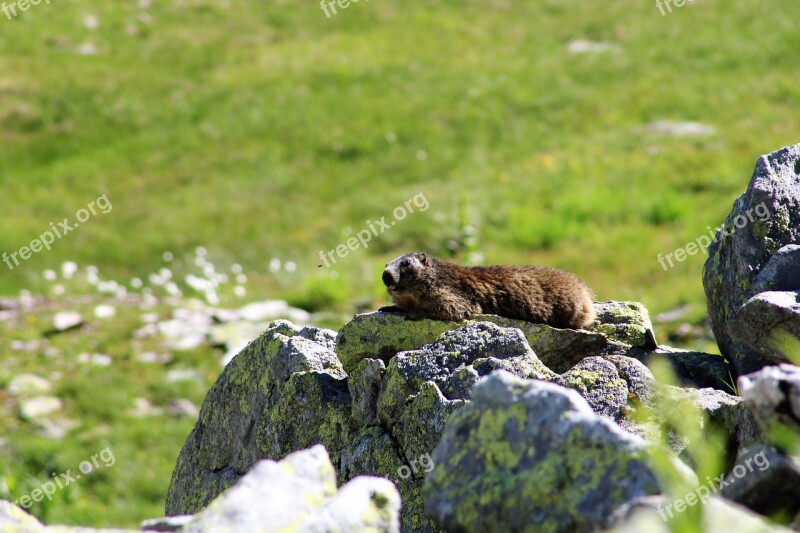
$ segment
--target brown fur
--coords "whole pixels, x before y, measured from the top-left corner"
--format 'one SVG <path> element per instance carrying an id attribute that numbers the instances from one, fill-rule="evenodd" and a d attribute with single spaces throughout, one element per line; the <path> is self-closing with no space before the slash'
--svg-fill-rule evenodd
<path id="1" fill-rule="evenodd" d="M 397 258 L 387 264 L 382 277 L 388 293 L 394 302 L 394 308 L 384 309 L 405 311 L 409 319 L 427 319 L 458 321 L 480 314 L 494 314 L 510 318 L 545 324 L 555 327 L 576 329 L 588 326 L 595 320 L 594 294 L 581 280 L 571 273 L 558 269 L 536 266 L 500 266 L 466 267 L 440 260 L 422 253 L 410 253 Z"/>

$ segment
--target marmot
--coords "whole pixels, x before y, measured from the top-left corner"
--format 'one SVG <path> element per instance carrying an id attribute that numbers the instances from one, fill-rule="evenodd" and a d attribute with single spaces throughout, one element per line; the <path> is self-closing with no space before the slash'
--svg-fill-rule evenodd
<path id="1" fill-rule="evenodd" d="M 382 308 L 381 311 L 404 311 L 409 319 L 427 318 L 437 320 L 460 321 L 481 314 L 494 314 L 509 318 L 545 324 L 558 328 L 584 328 L 595 321 L 594 294 L 588 286 L 573 274 L 559 269 L 536 266 L 510 266 L 506 265 L 467 267 L 439 260 L 423 253 L 408 253 L 388 262 L 381 277 L 395 306 Z"/>

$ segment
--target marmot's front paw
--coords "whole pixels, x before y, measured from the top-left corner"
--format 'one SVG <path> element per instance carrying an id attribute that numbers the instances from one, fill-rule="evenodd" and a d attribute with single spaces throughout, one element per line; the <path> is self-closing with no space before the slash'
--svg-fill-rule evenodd
<path id="1" fill-rule="evenodd" d="M 385 306 L 378 309 L 378 312 L 395 313 L 403 313 L 404 311 L 393 304 L 392 306 Z"/>
<path id="2" fill-rule="evenodd" d="M 421 320 L 426 317 L 420 311 L 416 310 L 414 310 L 406 312 L 405 316 L 405 320 L 410 321 L 417 321 Z"/>

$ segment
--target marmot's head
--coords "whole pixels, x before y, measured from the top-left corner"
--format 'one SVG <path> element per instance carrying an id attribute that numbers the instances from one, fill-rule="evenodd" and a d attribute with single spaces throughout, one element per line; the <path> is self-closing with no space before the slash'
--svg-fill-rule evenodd
<path id="1" fill-rule="evenodd" d="M 382 279 L 387 288 L 387 292 L 397 307 L 406 311 L 420 308 L 425 295 L 432 285 L 434 277 L 431 268 L 435 263 L 435 259 L 423 253 L 410 253 L 401 256 L 389 262 L 382 275 Z"/>

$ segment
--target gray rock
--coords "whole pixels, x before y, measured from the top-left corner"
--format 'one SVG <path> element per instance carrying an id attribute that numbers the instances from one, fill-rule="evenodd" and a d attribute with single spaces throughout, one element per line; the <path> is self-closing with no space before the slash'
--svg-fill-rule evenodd
<path id="1" fill-rule="evenodd" d="M 449 400 L 445 398 L 434 383 L 426 382 L 421 387 L 419 392 L 402 412 L 397 422 L 392 429 L 392 433 L 398 442 L 405 457 L 411 459 L 431 453 L 439 441 L 447 421 L 451 415 L 466 404 L 465 400 Z"/>
<path id="2" fill-rule="evenodd" d="M 665 359 L 670 365 L 676 377 L 683 386 L 698 388 L 712 388 L 734 394 L 735 370 L 721 355 L 685 350 L 666 346 L 660 346 L 655 351 L 647 351 L 636 348 L 627 351 L 626 355 L 642 362 L 647 365 L 658 359 Z"/>
<path id="3" fill-rule="evenodd" d="M 407 321 L 403 314 L 395 313 L 376 312 L 357 315 L 340 329 L 337 336 L 336 352 L 346 371 L 351 372 L 364 358 L 380 359 L 388 366 L 389 360 L 401 351 L 418 349 L 435 341 L 442 333 L 458 327 L 459 323 L 428 320 Z"/>
<path id="4" fill-rule="evenodd" d="M 568 388 L 577 390 L 596 414 L 607 416 L 611 419 L 617 421 L 622 418 L 622 410 L 628 403 L 628 385 L 619 375 L 619 371 L 612 362 L 599 357 L 591 357 L 585 359 L 568 371 L 551 381 Z"/>
<path id="5" fill-rule="evenodd" d="M 33 532 L 37 531 L 44 530 L 43 524 L 37 519 L 16 505 L 4 500 L 0 500 L 0 527 L 4 531 L 29 531 Z"/>
<path id="6" fill-rule="evenodd" d="M 755 294 L 772 291 L 800 291 L 800 245 L 785 245 L 772 256 L 764 267 L 756 276 L 753 282 L 753 290 Z"/>
<path id="7" fill-rule="evenodd" d="M 800 465 L 797 460 L 765 445 L 757 445 L 741 454 L 723 481 L 722 495 L 731 500 L 765 516 L 774 516 L 778 515 L 793 517 L 800 511 Z"/>
<path id="8" fill-rule="evenodd" d="M 400 352 L 419 349 L 436 341 L 442 333 L 460 328 L 468 324 L 480 322 L 490 322 L 502 327 L 518 329 L 522 331 L 530 346 L 545 365 L 558 373 L 566 371 L 586 357 L 622 352 L 631 346 L 653 348 L 651 342 L 653 338 L 652 326 L 647 310 L 642 304 L 635 302 L 600 302 L 595 304 L 599 320 L 591 326 L 592 331 L 563 329 L 492 315 L 479 315 L 468 321 L 450 322 L 427 320 L 412 321 L 406 320 L 404 314 L 377 312 L 357 315 L 338 332 L 336 352 L 348 373 L 355 368 L 360 360 L 366 358 L 381 359 L 388 366 L 390 359 Z"/>
<path id="9" fill-rule="evenodd" d="M 394 425 L 410 397 L 417 395 L 425 382 L 431 381 L 438 386 L 449 382 L 454 372 L 481 359 L 508 360 L 516 359 L 523 374 L 519 377 L 536 377 L 555 376 L 537 358 L 520 330 L 511 328 L 502 328 L 490 322 L 480 322 L 467 325 L 459 329 L 445 333 L 437 341 L 418 350 L 399 353 L 389 363 L 378 401 L 378 414 L 380 421 L 388 427 Z"/>
<path id="10" fill-rule="evenodd" d="M 34 374 L 20 374 L 12 379 L 8 385 L 7 390 L 12 396 L 25 397 L 36 396 L 49 393 L 52 389 L 52 384 L 46 379 Z"/>
<path id="11" fill-rule="evenodd" d="M 377 402 L 385 369 L 383 361 L 376 359 L 363 359 L 350 374 L 348 381 L 348 385 L 352 400 L 352 406 L 351 419 L 354 426 L 365 426 L 378 425 Z"/>
<path id="12" fill-rule="evenodd" d="M 782 335 L 788 334 L 795 338 L 800 338 L 800 291 L 786 292 L 762 292 L 752 297 L 740 307 L 734 324 L 729 330 L 732 338 L 743 345 L 747 346 L 760 357 L 762 361 L 769 361 L 773 364 L 788 361 L 787 356 L 784 352 Z"/>
<path id="13" fill-rule="evenodd" d="M 53 322 L 53 332 L 62 332 L 77 328 L 84 324 L 83 316 L 80 313 L 72 311 L 67 311 L 63 312 L 59 312 L 54 315 Z"/>
<path id="14" fill-rule="evenodd" d="M 696 413 L 695 423 L 700 434 L 708 433 L 709 429 L 706 424 L 723 431 L 729 437 L 728 448 L 741 451 L 763 439 L 763 435 L 753 415 L 747 407 L 743 399 L 712 388 L 698 389 L 690 389 L 668 386 L 660 386 L 653 404 L 653 416 L 657 417 L 663 426 L 664 422 L 679 416 L 686 416 L 687 411 Z M 684 453 L 686 441 L 682 439 L 674 440 L 675 435 L 670 432 L 668 439 L 673 450 L 677 453 Z M 694 463 L 694 458 L 684 456 L 688 463 Z M 693 409 L 684 409 L 687 402 Z"/>
<path id="15" fill-rule="evenodd" d="M 773 265 L 768 266 L 773 257 L 786 246 L 800 244 L 800 212 L 797 208 L 800 203 L 800 145 L 794 145 L 763 156 L 758 161 L 746 192 L 736 201 L 721 230 L 708 248 L 709 255 L 704 267 L 703 280 L 712 327 L 722 354 L 735 365 L 737 375 L 744 375 L 756 371 L 775 360 L 777 356 L 767 357 L 748 342 L 739 341 L 733 330 L 745 327 L 746 318 L 739 316 L 740 308 L 762 288 L 771 284 L 781 285 L 794 275 L 785 272 L 786 265 L 794 265 L 796 251 L 789 249 L 781 253 Z"/>
<path id="16" fill-rule="evenodd" d="M 298 336 L 299 329 L 285 321 L 277 321 L 228 364 L 207 395 L 202 407 L 198 421 L 180 453 L 168 492 L 166 508 L 167 515 L 195 514 L 223 490 L 229 487 L 258 460 L 264 457 L 279 458 L 318 442 L 325 443 L 334 452 L 344 446 L 336 440 L 347 434 L 351 406 L 344 372 L 335 355 L 324 346 Z M 306 428 L 293 425 L 300 422 L 310 424 Z"/>
<path id="17" fill-rule="evenodd" d="M 218 497 L 182 529 L 187 533 L 210 533 L 220 531 L 279 531 L 318 532 L 337 531 L 354 533 L 368 530 L 382 532 L 399 532 L 400 495 L 390 481 L 381 478 L 361 477 L 354 479 L 337 491 L 335 471 L 324 448 L 318 445 L 307 450 L 291 454 L 279 463 L 268 460 L 260 461 L 231 488 Z"/>
<path id="18" fill-rule="evenodd" d="M 19 415 L 22 420 L 34 420 L 51 415 L 61 410 L 63 406 L 62 400 L 56 397 L 48 396 L 42 396 L 21 400 L 19 407 Z"/>
<path id="19" fill-rule="evenodd" d="M 783 364 L 779 366 L 769 366 L 755 373 L 740 377 L 738 382 L 741 395 L 761 427 L 774 444 L 778 445 L 785 449 L 791 449 L 794 441 L 800 433 L 800 368 L 792 365 Z"/>
<path id="20" fill-rule="evenodd" d="M 500 525 L 506 530 L 583 531 L 604 527 L 615 509 L 632 498 L 660 492 L 656 477 L 644 462 L 646 442 L 623 431 L 606 418 L 597 416 L 577 393 L 552 384 L 523 380 L 500 370 L 481 380 L 475 388 L 471 402 L 452 416 L 433 455 L 436 468 L 427 476 L 423 490 L 427 509 L 445 529 L 457 531 L 493 531 Z"/>
<path id="21" fill-rule="evenodd" d="M 697 531 L 708 532 L 749 533 L 791 533 L 790 529 L 783 528 L 772 523 L 743 507 L 717 496 L 711 496 L 702 503 L 703 509 L 699 523 L 695 525 Z M 668 506 L 673 502 L 668 502 L 665 497 L 654 496 L 637 499 L 621 507 L 615 514 L 615 525 L 605 533 L 671 533 L 675 531 L 682 531 L 675 518 L 680 514 Z M 701 505 L 696 498 L 695 505 Z"/>
<path id="22" fill-rule="evenodd" d="M 653 328 L 647 308 L 639 302 L 626 302 L 610 301 L 608 302 L 599 302 L 595 304 L 597 315 L 596 323 L 592 326 L 592 330 L 603 333 L 612 340 L 635 347 L 655 349 L 655 337 Z"/>
<path id="23" fill-rule="evenodd" d="M 379 427 L 370 427 L 354 438 L 351 444 L 341 454 L 340 479 L 351 479 L 358 475 L 374 475 L 386 478 L 395 483 L 402 496 L 402 531 L 437 532 L 441 531 L 424 512 L 424 502 L 421 496 L 421 479 L 413 471 L 407 472 L 409 461 L 397 445 L 396 439 Z"/>
<path id="24" fill-rule="evenodd" d="M 221 492 L 232 485 L 258 461 L 265 458 L 280 459 L 290 453 L 320 443 L 327 448 L 335 464 L 345 466 L 338 475 L 341 483 L 347 482 L 356 474 L 396 475 L 398 469 L 408 463 L 397 436 L 374 426 L 376 409 L 376 389 L 381 383 L 382 361 L 362 361 L 363 372 L 355 372 L 351 383 L 335 355 L 330 350 L 332 335 L 313 328 L 300 329 L 285 321 L 277 321 L 228 364 L 206 397 L 197 424 L 184 445 L 175 468 L 167 497 L 166 515 L 195 514 Z M 424 516 L 420 492 L 421 479 L 405 479 L 398 483 L 404 502 L 402 516 L 404 531 L 439 531 L 429 518 Z M 437 421 L 443 414 L 431 408 L 416 420 L 417 428 L 437 427 L 444 424 Z M 410 450 L 433 436 L 407 442 Z"/>
<path id="25" fill-rule="evenodd" d="M 298 334 L 298 336 L 312 341 L 325 347 L 334 353 L 336 346 L 337 332 L 329 329 L 315 327 L 309 326 L 305 326 Z"/>
<path id="26" fill-rule="evenodd" d="M 615 366 L 620 377 L 627 383 L 628 395 L 632 395 L 638 403 L 646 403 L 650 401 L 655 391 L 655 379 L 650 369 L 637 359 L 618 355 L 609 355 L 604 358 Z"/>

